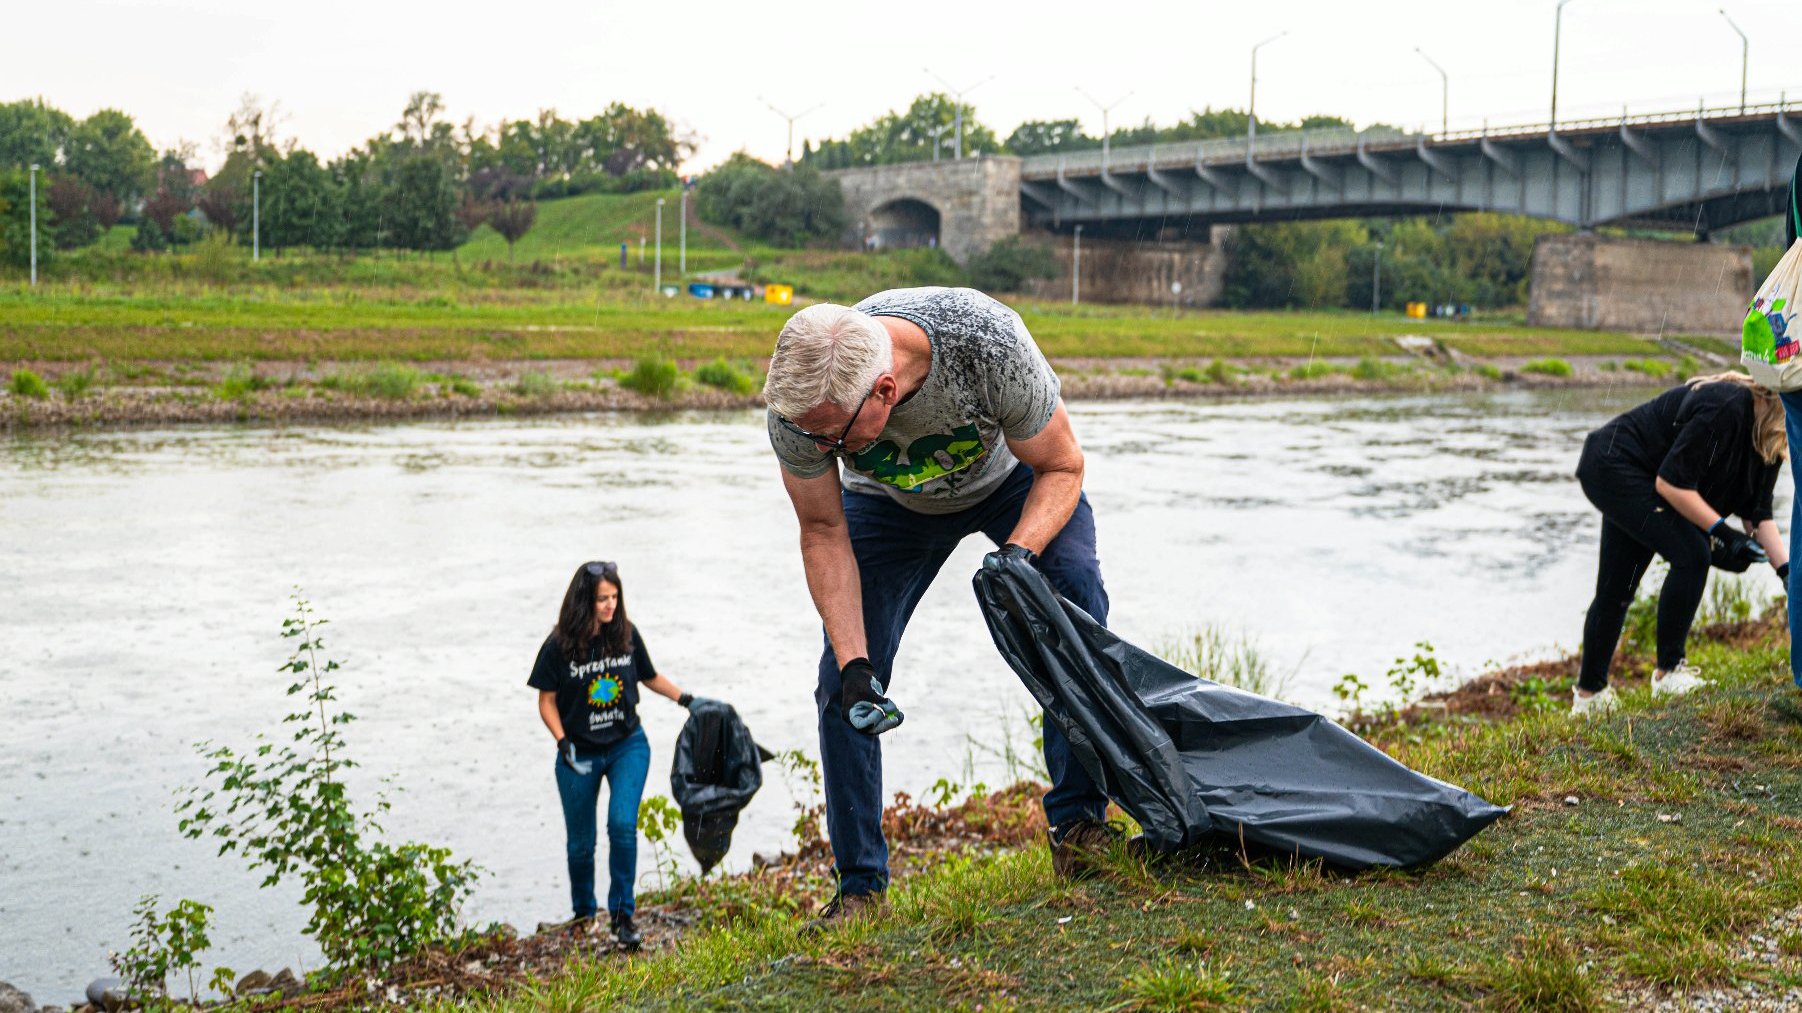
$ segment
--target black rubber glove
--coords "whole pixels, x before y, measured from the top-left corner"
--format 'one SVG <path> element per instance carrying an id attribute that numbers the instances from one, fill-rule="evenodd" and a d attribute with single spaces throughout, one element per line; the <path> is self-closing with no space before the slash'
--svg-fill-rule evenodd
<path id="1" fill-rule="evenodd" d="M 593 773 L 592 763 L 578 758 L 575 745 L 569 738 L 565 737 L 558 740 L 557 746 L 559 762 L 578 775 L 587 776 Z"/>
<path id="2" fill-rule="evenodd" d="M 692 705 L 695 699 L 692 693 L 684 692 L 679 695 L 676 701 L 680 707 L 688 708 Z"/>
<path id="3" fill-rule="evenodd" d="M 1022 560 L 1028 564 L 1036 567 L 1038 558 L 1037 554 L 1025 547 L 1016 543 L 1010 542 L 990 554 L 998 558 L 1012 558 Z"/>
<path id="4" fill-rule="evenodd" d="M 721 702 L 711 698 L 695 696 L 691 693 L 683 692 L 677 701 L 680 706 L 693 710 L 696 705 L 707 706 L 724 706 Z"/>
<path id="5" fill-rule="evenodd" d="M 1710 547 L 1711 565 L 1730 572 L 1743 573 L 1753 564 L 1768 561 L 1768 556 L 1752 538 L 1728 523 L 1723 516 L 1708 531 Z"/>
<path id="6" fill-rule="evenodd" d="M 855 658 L 841 669 L 841 710 L 847 721 L 857 730 L 871 736 L 879 735 L 901 725 L 905 717 L 895 704 L 885 696 L 874 666 L 865 658 Z"/>
<path id="7" fill-rule="evenodd" d="M 1787 562 L 1774 568 L 1777 576 L 1787 584 L 1790 568 L 1790 564 Z"/>

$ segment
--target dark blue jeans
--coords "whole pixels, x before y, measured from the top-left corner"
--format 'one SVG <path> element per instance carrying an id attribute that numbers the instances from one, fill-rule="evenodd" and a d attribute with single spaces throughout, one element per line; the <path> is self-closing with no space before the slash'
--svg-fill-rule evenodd
<path id="1" fill-rule="evenodd" d="M 607 813 L 610 883 L 607 907 L 610 915 L 634 914 L 637 847 L 636 823 L 650 761 L 648 741 L 640 727 L 615 745 L 602 750 L 579 750 L 580 758 L 593 764 L 591 774 L 580 775 L 559 761 L 554 767 L 566 828 L 566 848 L 573 912 L 578 917 L 592 917 L 598 912 L 594 887 L 598 797 L 603 777 L 608 781 L 610 795 Z"/>
<path id="2" fill-rule="evenodd" d="M 1031 469 L 1021 464 L 992 495 L 966 510 L 945 516 L 914 513 L 885 496 L 845 492 L 843 499 L 850 537 L 860 571 L 865 631 L 870 659 L 885 687 L 890 683 L 894 656 L 909 618 L 946 559 L 965 536 L 980 532 L 999 546 L 1013 530 L 1033 481 Z M 839 707 L 840 672 L 829 640 L 819 663 L 817 697 L 827 824 L 841 892 L 848 895 L 885 890 L 888 882 L 888 851 L 881 827 L 883 798 L 880 741 L 853 729 Z M 1094 518 L 1085 494 L 1067 524 L 1040 556 L 1039 567 L 1056 590 L 1105 625 L 1109 601 L 1099 572 Z M 1076 819 L 1101 819 L 1108 800 L 1072 756 L 1067 740 L 1051 721 L 1044 722 L 1044 755 L 1053 785 L 1043 800 L 1048 820 L 1054 826 Z"/>
<path id="3" fill-rule="evenodd" d="M 1802 661 L 1796 650 L 1798 644 L 1802 644 L 1802 607 L 1798 592 L 1802 590 L 1802 577 L 1797 560 L 1797 553 L 1802 532 L 1802 462 L 1798 462 L 1798 453 L 1802 451 L 1802 392 L 1790 392 L 1780 395 L 1785 411 L 1787 438 L 1790 450 L 1790 468 L 1795 485 L 1789 531 L 1789 550 L 1792 563 L 1787 590 L 1789 602 L 1789 626 L 1791 642 L 1791 655 L 1790 662 L 1793 681 L 1802 688 Z"/>

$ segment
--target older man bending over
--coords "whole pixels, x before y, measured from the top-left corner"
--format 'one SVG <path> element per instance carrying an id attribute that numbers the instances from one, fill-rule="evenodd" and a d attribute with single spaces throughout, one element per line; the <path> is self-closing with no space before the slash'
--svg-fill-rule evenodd
<path id="1" fill-rule="evenodd" d="M 1059 381 L 1016 312 L 975 290 L 934 287 L 883 291 L 851 307 L 818 304 L 794 314 L 778 338 L 766 386 L 769 436 L 799 522 L 803 569 L 826 634 L 816 690 L 828 829 L 840 888 L 821 919 L 837 919 L 880 903 L 888 882 L 888 850 L 883 836 L 880 734 L 902 723 L 902 711 L 888 698 L 892 661 L 913 609 L 960 540 L 979 531 L 1004 551 L 1030 557 L 1059 592 L 1104 624 L 1109 604 L 1099 570 L 1093 515 L 1082 489 L 1084 459 L 1059 394 Z M 1044 752 L 1053 787 L 1044 799 L 1054 867 L 1060 876 L 1077 876 L 1116 833 L 1101 821 L 1107 800 L 1077 762 L 1059 728 L 1044 724 Z"/>

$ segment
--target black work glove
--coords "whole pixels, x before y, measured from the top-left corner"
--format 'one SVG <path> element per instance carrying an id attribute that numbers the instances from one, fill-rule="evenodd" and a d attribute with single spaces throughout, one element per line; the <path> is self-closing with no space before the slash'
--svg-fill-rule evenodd
<path id="1" fill-rule="evenodd" d="M 1777 576 L 1787 584 L 1790 568 L 1790 564 L 1787 562 L 1774 568 Z"/>
<path id="2" fill-rule="evenodd" d="M 579 759 L 577 755 L 575 743 L 565 736 L 559 739 L 557 745 L 559 762 L 577 774 L 584 776 L 592 774 L 593 770 L 592 762 Z"/>
<path id="3" fill-rule="evenodd" d="M 680 706 L 692 710 L 697 704 L 705 707 L 709 705 L 724 706 L 718 701 L 704 697 L 698 697 L 691 693 L 685 692 L 679 696 L 677 702 Z"/>
<path id="4" fill-rule="evenodd" d="M 1029 549 L 1016 543 L 1009 542 L 989 555 L 999 559 L 1020 559 L 1032 566 L 1037 566 L 1038 556 Z"/>
<path id="5" fill-rule="evenodd" d="M 1743 573 L 1753 564 L 1768 561 L 1767 553 L 1749 536 L 1728 524 L 1727 519 L 1722 517 L 1708 531 L 1711 565 L 1730 572 Z"/>
<path id="6" fill-rule="evenodd" d="M 855 658 L 841 669 L 841 710 L 847 721 L 857 730 L 871 736 L 879 735 L 900 725 L 904 719 L 902 712 L 885 695 L 874 667 L 867 658 Z"/>

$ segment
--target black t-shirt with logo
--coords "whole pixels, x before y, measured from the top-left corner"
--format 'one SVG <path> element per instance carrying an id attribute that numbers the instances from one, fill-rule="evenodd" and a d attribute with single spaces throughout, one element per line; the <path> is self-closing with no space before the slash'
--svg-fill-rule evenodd
<path id="1" fill-rule="evenodd" d="M 566 657 L 554 632 L 543 644 L 528 680 L 530 687 L 557 694 L 555 699 L 566 737 L 582 747 L 603 748 L 619 743 L 640 726 L 636 710 L 639 682 L 657 678 L 657 673 L 636 628 L 632 630 L 630 653 L 614 657 L 602 649 L 599 639 L 590 643 L 587 657 L 575 662 Z"/>

